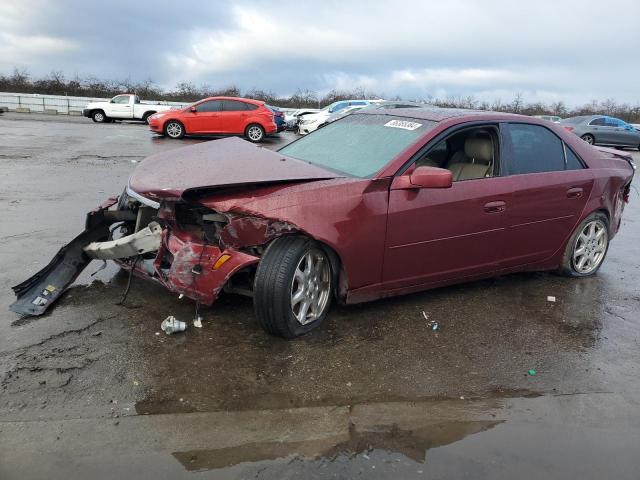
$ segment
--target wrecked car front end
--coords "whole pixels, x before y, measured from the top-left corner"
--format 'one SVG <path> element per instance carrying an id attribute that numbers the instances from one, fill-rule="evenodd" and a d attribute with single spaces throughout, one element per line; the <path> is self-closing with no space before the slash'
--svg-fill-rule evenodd
<path id="1" fill-rule="evenodd" d="M 134 172 L 125 191 L 118 197 L 111 198 L 87 215 L 85 230 L 61 250 L 48 265 L 29 279 L 13 288 L 17 298 L 10 308 L 21 315 L 41 315 L 93 260 L 112 260 L 137 276 L 160 283 L 170 291 L 206 305 L 212 304 L 223 289 L 242 294 L 251 294 L 253 274 L 267 243 L 278 236 L 296 232 L 296 227 L 276 218 L 259 217 L 246 212 L 230 211 L 218 212 L 199 203 L 199 195 L 232 190 L 244 191 L 260 186 L 328 178 L 332 174 L 310 166 L 295 164 L 275 152 L 260 149 L 239 139 L 227 139 L 182 149 L 191 155 L 180 157 L 189 168 L 178 177 L 174 154 L 163 154 L 150 157 Z M 239 171 L 250 172 L 242 178 L 232 176 Z M 132 184 L 143 185 L 145 190 L 133 188 Z"/>
<path id="2" fill-rule="evenodd" d="M 139 232 L 148 227 L 144 225 L 147 220 L 161 226 L 156 232 L 158 245 L 156 249 L 138 252 L 135 256 L 120 257 L 117 262 L 126 269 L 133 269 L 135 274 L 158 282 L 171 291 L 208 305 L 214 302 L 223 288 L 236 273 L 245 270 L 244 285 L 238 290 L 250 290 L 250 267 L 258 263 L 263 244 L 268 241 L 268 219 L 253 219 L 255 245 L 244 245 L 240 248 L 235 248 L 222 239 L 233 239 L 239 222 L 244 223 L 247 219 L 214 211 L 193 203 L 179 202 L 162 202 L 155 211 L 152 206 L 140 204 L 139 198 L 128 196 L 124 201 L 119 203 L 121 207 L 137 212 L 136 222 L 125 222 L 119 227 L 125 238 L 134 239 Z"/>

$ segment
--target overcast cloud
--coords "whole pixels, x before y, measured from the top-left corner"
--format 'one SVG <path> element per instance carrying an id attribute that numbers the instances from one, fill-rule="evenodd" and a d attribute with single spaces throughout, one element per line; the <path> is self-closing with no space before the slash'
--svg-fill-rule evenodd
<path id="1" fill-rule="evenodd" d="M 480 99 L 509 101 L 519 92 L 527 102 L 564 100 L 570 105 L 611 98 L 621 102 L 640 104 L 640 35 L 639 31 L 640 1 L 547 0 L 517 1 L 498 0 L 394 1 L 201 1 L 174 1 L 1 0 L 0 5 L 0 73 L 9 74 L 15 67 L 27 69 L 33 76 L 43 76 L 56 69 L 68 75 L 91 75 L 111 79 L 151 80 L 169 89 L 184 80 L 219 87 L 235 84 L 243 89 L 260 88 L 288 95 L 300 87 L 323 92 L 333 89 L 360 87 L 392 97 L 437 97 L 473 95 Z"/>

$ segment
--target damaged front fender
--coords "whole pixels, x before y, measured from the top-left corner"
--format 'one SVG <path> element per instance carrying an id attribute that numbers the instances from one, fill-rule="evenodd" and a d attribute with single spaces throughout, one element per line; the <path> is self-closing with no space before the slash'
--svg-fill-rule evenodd
<path id="1" fill-rule="evenodd" d="M 269 242 L 275 238 L 283 235 L 301 231 L 296 226 L 286 222 L 260 217 L 228 214 L 229 221 L 220 233 L 220 239 L 224 246 L 232 248 L 243 248 L 263 245 Z"/>

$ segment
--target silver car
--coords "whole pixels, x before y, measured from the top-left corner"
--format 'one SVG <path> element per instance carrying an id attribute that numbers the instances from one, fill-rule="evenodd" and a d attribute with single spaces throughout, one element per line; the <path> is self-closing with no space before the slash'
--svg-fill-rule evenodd
<path id="1" fill-rule="evenodd" d="M 600 115 L 593 115 L 591 116 L 580 116 L 564 119 L 560 123 L 566 129 L 577 135 L 590 144 L 597 145 L 621 147 L 631 147 L 640 149 L 640 131 L 622 120 L 612 117 Z"/>

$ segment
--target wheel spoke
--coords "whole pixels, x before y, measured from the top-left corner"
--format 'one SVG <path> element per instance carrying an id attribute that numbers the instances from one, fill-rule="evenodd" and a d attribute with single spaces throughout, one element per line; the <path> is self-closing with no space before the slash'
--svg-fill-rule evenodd
<path id="1" fill-rule="evenodd" d="M 291 300 L 292 306 L 292 307 L 296 305 L 306 298 L 306 296 L 305 292 L 303 288 L 299 288 L 293 295 Z"/>
<path id="2" fill-rule="evenodd" d="M 305 300 L 301 303 L 297 318 L 299 322 L 303 324 L 307 323 L 306 319 L 310 304 L 309 300 L 305 298 Z"/>

